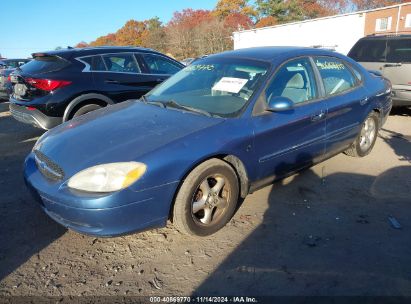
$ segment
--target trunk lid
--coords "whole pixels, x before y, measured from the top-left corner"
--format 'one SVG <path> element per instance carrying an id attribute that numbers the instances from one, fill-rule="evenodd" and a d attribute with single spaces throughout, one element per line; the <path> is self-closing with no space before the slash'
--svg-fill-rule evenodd
<path id="1" fill-rule="evenodd" d="M 57 55 L 45 53 L 37 53 L 33 55 L 33 60 L 15 70 L 10 76 L 13 87 L 13 98 L 22 101 L 29 101 L 35 98 L 50 94 L 50 90 L 45 90 L 38 87 L 38 82 L 32 80 L 35 79 L 39 79 L 47 81 L 46 74 L 49 73 L 58 71 L 70 65 L 69 61 Z"/>

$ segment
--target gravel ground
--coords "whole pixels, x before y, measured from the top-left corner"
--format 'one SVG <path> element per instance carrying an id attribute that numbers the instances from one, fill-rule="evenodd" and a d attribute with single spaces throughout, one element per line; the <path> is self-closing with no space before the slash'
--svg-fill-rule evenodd
<path id="1" fill-rule="evenodd" d="M 0 296 L 29 295 L 33 296 L 100 295 L 220 295 L 411 295 L 411 110 L 403 109 L 392 114 L 381 132 L 373 152 L 365 158 L 355 159 L 342 154 L 301 173 L 274 184 L 248 196 L 228 225 L 215 235 L 205 238 L 195 238 L 182 235 L 169 224 L 166 228 L 158 229 L 123 237 L 104 239 L 85 236 L 66 230 L 47 217 L 33 201 L 26 190 L 22 178 L 22 163 L 41 131 L 14 121 L 7 111 L 7 104 L 0 105 Z M 389 220 L 390 215 L 402 226 L 396 230 Z"/>

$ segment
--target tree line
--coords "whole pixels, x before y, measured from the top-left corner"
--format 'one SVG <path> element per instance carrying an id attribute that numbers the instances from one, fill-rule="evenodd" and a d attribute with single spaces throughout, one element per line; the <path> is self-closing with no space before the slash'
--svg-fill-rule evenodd
<path id="1" fill-rule="evenodd" d="M 361 10 L 371 9 L 410 1 L 378 0 L 256 0 L 252 3 L 248 0 L 219 0 L 213 10 L 201 10 L 185 9 L 181 11 L 175 12 L 171 20 L 165 24 L 157 17 L 152 18 L 144 21 L 132 20 L 127 21 L 117 32 L 104 35 L 89 43 L 83 41 L 77 44 L 76 47 L 99 46 L 107 45 L 112 46 L 141 46 L 155 49 L 161 52 L 169 54 L 178 59 L 201 56 L 205 54 L 209 54 L 228 50 L 233 48 L 232 33 L 238 30 L 257 28 L 291 22 L 305 20 Z"/>

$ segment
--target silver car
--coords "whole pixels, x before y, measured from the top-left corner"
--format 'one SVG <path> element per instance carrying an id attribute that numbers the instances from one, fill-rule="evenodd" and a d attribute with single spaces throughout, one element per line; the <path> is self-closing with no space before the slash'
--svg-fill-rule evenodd
<path id="1" fill-rule="evenodd" d="M 411 35 L 372 35 L 360 39 L 353 47 L 347 55 L 367 68 L 365 69 L 378 71 L 392 82 L 392 92 L 393 106 L 411 106 Z"/>

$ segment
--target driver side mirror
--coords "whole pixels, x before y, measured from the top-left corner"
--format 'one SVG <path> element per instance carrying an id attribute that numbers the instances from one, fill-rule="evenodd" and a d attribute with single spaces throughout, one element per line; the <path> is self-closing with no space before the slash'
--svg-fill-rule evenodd
<path id="1" fill-rule="evenodd" d="M 294 104 L 292 100 L 286 97 L 280 96 L 270 96 L 268 101 L 268 105 L 266 110 L 273 112 L 277 112 L 290 110 L 293 108 Z"/>

